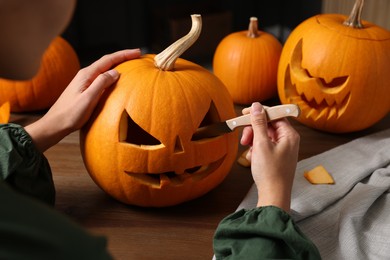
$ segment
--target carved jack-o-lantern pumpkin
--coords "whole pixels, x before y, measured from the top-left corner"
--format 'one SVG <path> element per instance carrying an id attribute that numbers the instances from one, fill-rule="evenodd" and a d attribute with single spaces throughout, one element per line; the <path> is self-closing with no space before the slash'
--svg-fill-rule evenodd
<path id="1" fill-rule="evenodd" d="M 351 15 L 346 21 L 346 16 L 325 14 L 310 18 L 298 26 L 291 34 L 286 42 L 281 55 L 278 71 L 278 92 L 282 103 L 295 103 L 299 105 L 302 113 L 298 120 L 311 127 L 330 132 L 338 133 L 355 131 L 364 129 L 372 125 L 384 117 L 390 109 L 390 74 L 388 70 L 390 66 L 390 32 L 366 21 L 361 26 L 359 13 L 362 2 L 358 0 Z"/>
<path id="2" fill-rule="evenodd" d="M 159 207 L 173 205 L 201 196 L 215 187 L 226 177 L 236 157 L 238 140 L 238 133 L 231 133 L 212 138 L 198 139 L 193 136 L 197 129 L 201 126 L 221 121 L 235 116 L 233 103 L 229 94 L 222 82 L 209 71 L 193 63 L 177 57 L 190 45 L 188 41 L 195 41 L 200 32 L 201 24 L 200 16 L 192 15 L 193 27 L 188 37 L 184 37 L 159 55 L 146 55 L 138 59 L 126 62 L 116 67 L 121 75 L 117 83 L 103 95 L 90 121 L 81 132 L 81 149 L 86 167 L 92 178 L 102 189 L 115 198 L 128 204 Z"/>

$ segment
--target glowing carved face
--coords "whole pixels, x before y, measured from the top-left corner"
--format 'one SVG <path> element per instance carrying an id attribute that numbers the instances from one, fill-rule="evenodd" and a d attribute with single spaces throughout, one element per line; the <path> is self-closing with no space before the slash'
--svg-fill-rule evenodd
<path id="1" fill-rule="evenodd" d="M 361 130 L 374 124 L 386 115 L 390 109 L 390 103 L 388 98 L 390 94 L 389 82 L 390 76 L 386 69 L 390 64 L 390 33 L 377 26 L 364 22 L 364 29 L 351 28 L 343 25 L 346 16 L 334 15 L 318 15 L 307 20 L 294 29 L 284 45 L 278 68 L 278 93 L 282 103 L 294 103 L 299 105 L 302 113 L 297 120 L 308 126 L 325 131 L 337 133 L 349 132 Z"/>
<path id="2" fill-rule="evenodd" d="M 231 118 L 235 116 L 234 106 L 230 96 L 223 84 L 212 74 L 199 66 L 184 60 L 179 59 L 176 63 L 175 71 L 162 71 L 154 68 L 153 57 L 148 56 L 122 64 L 116 68 L 122 74 L 116 85 L 103 96 L 90 123 L 82 130 L 80 141 L 84 162 L 90 175 L 99 186 L 110 195 L 125 203 L 143 206 L 154 206 L 158 207 L 173 205 L 199 197 L 214 188 L 226 177 L 236 157 L 238 140 L 238 133 L 231 133 L 212 138 L 196 139 L 192 136 L 199 127 Z"/>

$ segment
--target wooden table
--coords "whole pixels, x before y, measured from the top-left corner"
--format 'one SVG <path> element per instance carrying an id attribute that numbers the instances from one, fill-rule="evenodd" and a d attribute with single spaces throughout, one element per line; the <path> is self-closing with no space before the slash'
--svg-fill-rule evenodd
<path id="1" fill-rule="evenodd" d="M 89 176 L 84 166 L 79 149 L 79 140 L 78 131 L 68 136 L 59 143 L 45 152 L 51 165 L 57 192 L 56 208 L 95 234 L 107 236 L 109 250 L 115 258 L 123 260 L 132 259 L 170 259 L 211 259 L 213 254 L 212 245 L 213 234 L 220 220 L 235 210 L 253 183 L 249 169 L 234 164 L 230 173 L 221 185 L 202 197 L 177 206 L 165 208 L 144 208 L 125 205 L 112 199 L 96 186 Z M 320 132 L 309 128 L 294 120 L 290 120 L 301 136 L 300 160 L 320 153 L 358 137 L 390 127 L 390 114 L 381 121 L 369 129 L 357 133 L 336 135 Z M 39 118 L 42 114 L 15 114 L 10 118 L 13 122 L 25 125 Z M 246 148 L 240 146 L 238 156 Z M 242 107 L 236 106 L 239 115 Z"/>

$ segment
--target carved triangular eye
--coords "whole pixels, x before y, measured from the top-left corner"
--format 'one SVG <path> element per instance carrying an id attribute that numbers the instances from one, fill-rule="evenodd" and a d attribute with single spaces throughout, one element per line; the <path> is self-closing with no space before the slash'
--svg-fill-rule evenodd
<path id="1" fill-rule="evenodd" d="M 216 123 L 220 122 L 221 121 L 220 116 L 215 105 L 213 101 L 210 104 L 209 110 L 207 112 L 203 119 L 198 128 L 199 128 Z M 200 139 L 196 136 L 193 136 L 191 140 L 194 141 L 196 141 Z"/>
<path id="2" fill-rule="evenodd" d="M 213 101 L 211 101 L 210 106 L 208 112 L 207 112 L 199 126 L 199 128 L 204 126 L 219 122 L 220 122 L 220 117 L 218 113 L 217 109 Z"/>
<path id="3" fill-rule="evenodd" d="M 136 123 L 134 121 L 129 115 L 126 111 L 124 111 L 121 118 L 119 133 L 120 141 L 132 144 L 139 145 L 148 145 L 146 146 L 160 145 L 161 143 L 159 140 L 146 131 Z"/>

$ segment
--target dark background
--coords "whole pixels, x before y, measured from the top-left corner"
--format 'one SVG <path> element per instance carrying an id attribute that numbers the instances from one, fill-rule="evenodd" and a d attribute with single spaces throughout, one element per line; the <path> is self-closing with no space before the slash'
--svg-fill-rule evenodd
<path id="1" fill-rule="evenodd" d="M 202 32 L 198 41 L 182 57 L 195 61 L 207 60 L 211 58 L 219 41 L 228 34 L 235 31 L 247 30 L 250 16 L 256 16 L 259 21 L 259 29 L 271 32 L 283 43 L 290 30 L 306 19 L 321 12 L 321 0 L 296 0 L 292 1 L 280 0 L 267 1 L 263 0 L 200 0 L 196 1 L 182 0 L 143 0 L 139 1 L 119 0 L 79 0 L 71 23 L 63 35 L 72 45 L 78 54 L 84 67 L 104 54 L 126 48 L 142 48 L 144 53 L 157 53 L 188 32 L 191 25 L 190 14 L 202 14 L 203 22 Z"/>

